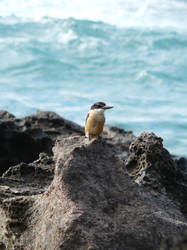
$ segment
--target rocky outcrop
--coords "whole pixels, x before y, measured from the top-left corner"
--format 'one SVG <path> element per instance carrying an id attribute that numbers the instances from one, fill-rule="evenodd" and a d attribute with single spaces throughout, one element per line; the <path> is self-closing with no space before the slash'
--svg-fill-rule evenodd
<path id="1" fill-rule="evenodd" d="M 0 124 L 0 142 L 1 140 L 0 149 L 0 174 L 4 173 L 9 167 L 23 162 L 27 163 L 32 162 L 38 158 L 40 152 L 44 152 L 52 154 L 51 150 L 52 144 L 51 140 L 48 137 L 40 128 L 34 128 L 33 126 L 22 119 L 17 119 L 10 114 L 1 111 Z"/>
<path id="2" fill-rule="evenodd" d="M 16 117 L 12 114 L 4 110 L 0 110 L 0 119 L 7 119 L 14 118 Z"/>
<path id="3" fill-rule="evenodd" d="M 72 122 L 61 117 L 53 112 L 43 112 L 39 111 L 35 114 L 30 116 L 25 117 L 21 119 L 16 118 L 11 114 L 6 111 L 0 111 L 0 139 L 1 143 L 0 148 L 0 175 L 4 173 L 10 166 L 16 165 L 22 162 L 29 163 L 33 162 L 34 160 L 38 159 L 39 154 L 43 152 L 49 154 L 47 155 L 52 155 L 52 148 L 58 136 L 84 135 L 84 128 Z M 113 148 L 121 157 L 126 158 L 128 154 L 128 148 L 130 144 L 135 137 L 132 133 L 115 127 L 111 127 L 107 126 L 103 135 L 103 136 Z"/>
<path id="4" fill-rule="evenodd" d="M 49 250 L 53 249 L 74 250 L 83 249 L 140 250 L 148 250 L 157 249 L 162 240 L 183 232 L 187 227 L 187 222 L 177 205 L 164 194 L 153 190 L 148 191 L 131 180 L 124 166 L 123 162 L 106 142 L 102 140 L 95 140 L 89 141 L 82 136 L 72 136 L 64 138 L 58 138 L 54 148 L 55 174 L 52 182 L 49 186 L 50 180 L 46 181 L 40 193 L 16 193 L 15 189 L 6 187 L 6 181 L 11 180 L 20 180 L 28 182 L 27 175 L 27 171 L 22 171 L 23 166 L 20 165 L 12 168 L 4 174 L 1 180 L 4 189 L 9 190 L 9 194 L 0 197 L 0 218 L 3 229 L 0 234 L 0 245 L 7 249 L 42 249 Z M 41 155 L 39 162 L 35 161 L 34 165 L 28 165 L 24 168 L 31 168 L 31 176 L 36 172 L 44 171 L 44 167 L 51 158 L 46 159 L 47 155 Z M 42 183 L 36 181 L 37 185 L 42 185 Z M 14 175 L 18 177 L 14 179 Z"/>
<path id="5" fill-rule="evenodd" d="M 0 111 L 0 139 L 1 143 L 0 148 L 0 174 L 4 173 L 9 167 L 18 164 L 22 162 L 30 163 L 37 159 L 40 153 L 43 152 L 52 155 L 52 148 L 54 145 L 56 139 L 59 135 L 63 135 L 67 136 L 69 135 L 76 134 L 83 135 L 83 128 L 76 124 L 63 118 L 52 112 L 38 112 L 34 115 L 28 116 L 21 119 L 17 119 L 11 114 L 5 111 Z"/>
<path id="6" fill-rule="evenodd" d="M 37 194 L 42 193 L 47 189 L 53 179 L 54 173 L 55 164 L 52 156 L 48 156 L 47 154 L 43 153 L 41 153 L 38 159 L 32 163 L 28 164 L 24 163 L 21 163 L 15 166 L 11 167 L 4 173 L 0 179 L 0 184 L 3 186 L 5 193 L 1 188 L 0 196 L 9 198 L 9 194 L 12 195 L 15 193 L 15 196 L 20 195 L 33 195 Z"/>
<path id="7" fill-rule="evenodd" d="M 96 140 L 88 141 L 84 136 L 84 128 L 51 112 L 38 112 L 33 115 L 18 119 L 6 111 L 0 111 L 0 169 L 1 174 L 0 181 L 0 249 L 36 250 L 41 249 L 50 250 L 55 249 L 106 250 L 174 250 L 178 247 L 186 247 L 186 236 L 184 232 L 187 227 L 186 215 L 187 201 L 187 160 L 181 157 L 171 156 L 167 150 L 163 147 L 161 138 L 152 133 L 143 133 L 137 138 L 130 132 L 114 127 L 106 126 L 103 135 L 103 140 Z"/>
<path id="8" fill-rule="evenodd" d="M 63 118 L 55 113 L 53 112 L 48 112 L 38 111 L 36 114 L 23 118 L 24 123 L 26 127 L 31 126 L 34 128 L 39 128 L 54 141 L 56 140 L 59 135 L 69 136 L 70 135 L 84 135 L 84 128 L 75 123 Z"/>
<path id="9" fill-rule="evenodd" d="M 20 237 L 27 228 L 31 217 L 31 211 L 37 195 L 44 193 L 50 184 L 53 178 L 55 165 L 52 157 L 50 157 L 45 154 L 40 154 L 39 159 L 32 163 L 31 164 L 21 163 L 18 165 L 9 168 L 3 175 L 0 179 L 0 223 L 1 227 L 0 234 L 0 249 L 4 250 L 5 249 L 28 249 L 27 245 L 23 245 L 19 241 Z"/>
<path id="10" fill-rule="evenodd" d="M 104 131 L 102 137 L 105 139 L 109 146 L 112 146 L 114 151 L 116 152 L 121 160 L 125 160 L 128 157 L 129 153 L 129 147 L 131 144 L 136 138 L 132 132 L 133 131 L 126 131 L 120 128 L 112 126 L 105 126 Z"/>
<path id="11" fill-rule="evenodd" d="M 158 250 L 186 250 L 187 248 L 187 231 L 185 231 L 185 232 L 179 235 L 174 237 L 170 237 L 162 243 L 160 249 Z"/>
<path id="12" fill-rule="evenodd" d="M 162 142 L 162 138 L 158 137 L 153 133 L 142 133 L 131 145 L 129 151 L 130 151 L 130 155 L 126 161 L 126 166 L 131 177 L 140 185 L 146 186 L 159 192 L 167 195 L 176 202 L 178 202 L 183 212 L 187 215 L 187 176 L 185 173 L 184 168 L 179 167 L 179 162 L 174 161 L 169 153 L 163 146 Z"/>

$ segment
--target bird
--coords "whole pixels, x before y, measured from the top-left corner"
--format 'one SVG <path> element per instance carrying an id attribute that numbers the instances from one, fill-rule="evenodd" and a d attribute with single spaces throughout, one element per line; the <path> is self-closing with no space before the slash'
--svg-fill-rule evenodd
<path id="1" fill-rule="evenodd" d="M 107 105 L 103 102 L 95 102 L 91 107 L 88 113 L 86 118 L 85 129 L 85 135 L 89 140 L 95 137 L 99 138 L 100 134 L 102 133 L 105 121 L 105 117 L 104 112 L 105 110 L 113 108 L 113 106 L 105 106 Z"/>

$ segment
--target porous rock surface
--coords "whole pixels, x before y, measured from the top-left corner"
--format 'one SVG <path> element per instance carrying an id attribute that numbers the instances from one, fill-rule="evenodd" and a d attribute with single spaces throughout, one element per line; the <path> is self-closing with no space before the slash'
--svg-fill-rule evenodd
<path id="1" fill-rule="evenodd" d="M 130 154 L 125 163 L 128 171 L 130 175 L 139 185 L 149 187 L 159 192 L 165 194 L 178 203 L 183 213 L 187 216 L 187 173 L 184 166 L 184 159 L 182 162 L 174 160 L 169 153 L 162 145 L 163 139 L 157 136 L 153 133 L 146 133 L 144 132 L 131 144 L 129 150 Z M 179 163 L 183 163 L 183 167 L 180 167 Z"/>
<path id="2" fill-rule="evenodd" d="M 52 157 L 50 157 L 43 153 L 39 155 L 39 158 L 34 162 L 29 164 L 21 163 L 15 166 L 9 168 L 3 175 L 0 179 L 0 228 L 1 226 L 0 235 L 0 250 L 19 249 L 28 249 L 27 244 L 25 245 L 18 243 L 21 236 L 28 226 L 31 217 L 31 213 L 28 209 L 32 209 L 36 196 L 46 191 L 51 182 L 53 178 L 55 165 Z"/>
<path id="3" fill-rule="evenodd" d="M 159 250 L 186 250 L 187 248 L 187 231 L 184 232 L 179 235 L 174 237 L 170 237 L 166 240 L 164 242 L 163 241 Z"/>
<path id="4" fill-rule="evenodd" d="M 177 205 L 164 194 L 160 194 L 153 190 L 148 192 L 131 180 L 124 166 L 123 162 L 106 142 L 102 140 L 96 140 L 88 141 L 82 136 L 71 136 L 64 138 L 58 138 L 53 150 L 54 154 L 55 170 L 54 178 L 50 185 L 47 179 L 40 192 L 22 193 L 17 193 L 6 185 L 6 181 L 16 181 L 14 175 L 18 177 L 17 182 L 22 176 L 22 181 L 26 180 L 27 175 L 21 174 L 23 166 L 14 167 L 7 171 L 1 179 L 3 188 L 10 192 L 0 197 L 0 222 L 3 229 L 0 234 L 0 249 L 32 249 L 36 250 L 41 249 L 50 250 L 54 249 L 73 250 L 99 249 L 104 250 L 147 250 L 158 249 L 160 242 L 164 239 L 182 233 L 187 227 L 187 222 Z M 34 164 L 36 173 L 38 168 L 44 168 L 51 159 L 46 162 L 46 155 L 40 155 L 40 160 Z M 28 168 L 32 167 L 29 163 Z"/>

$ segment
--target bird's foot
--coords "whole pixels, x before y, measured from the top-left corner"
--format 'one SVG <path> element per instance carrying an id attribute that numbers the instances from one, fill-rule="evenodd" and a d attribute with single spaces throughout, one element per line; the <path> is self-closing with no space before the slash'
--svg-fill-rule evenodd
<path id="1" fill-rule="evenodd" d="M 85 135 L 85 139 L 88 139 L 86 140 L 91 141 L 92 137 L 91 137 L 87 135 Z"/>

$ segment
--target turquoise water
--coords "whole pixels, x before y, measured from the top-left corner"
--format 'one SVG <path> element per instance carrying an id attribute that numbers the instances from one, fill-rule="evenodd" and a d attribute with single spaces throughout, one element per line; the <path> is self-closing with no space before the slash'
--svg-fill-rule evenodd
<path id="1" fill-rule="evenodd" d="M 124 1 L 116 0 L 68 1 L 54 0 L 53 2 L 45 0 L 33 1 L 20 0 L 18 1 L 2 0 L 0 6 L 0 109 L 5 109 L 19 117 L 31 114 L 38 110 L 49 110 L 54 111 L 66 118 L 83 125 L 88 110 L 91 104 L 97 101 L 102 101 L 114 106 L 113 110 L 107 111 L 106 115 L 108 124 L 119 126 L 127 130 L 132 130 L 137 135 L 144 131 L 151 131 L 164 138 L 164 144 L 171 153 L 187 156 L 187 118 L 186 114 L 187 100 L 187 1 L 158 1 L 154 0 L 146 1 L 134 0 Z"/>

